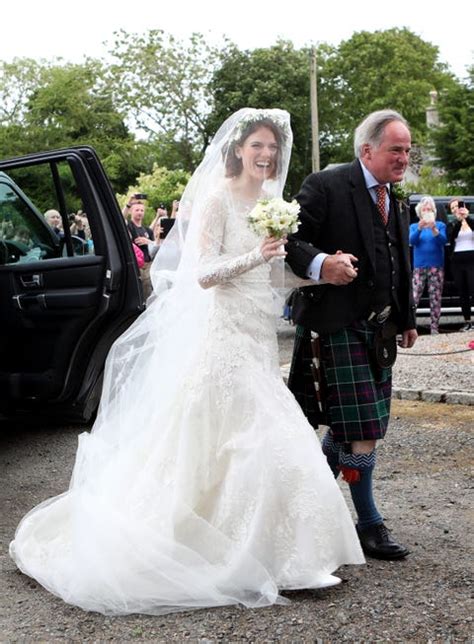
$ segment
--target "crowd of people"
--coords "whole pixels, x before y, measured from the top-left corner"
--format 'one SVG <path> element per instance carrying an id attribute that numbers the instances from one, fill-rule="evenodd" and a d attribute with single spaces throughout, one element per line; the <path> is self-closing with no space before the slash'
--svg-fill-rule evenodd
<path id="1" fill-rule="evenodd" d="M 147 199 L 147 195 L 142 193 L 135 193 L 130 196 L 122 212 L 127 223 L 127 227 L 141 276 L 144 298 L 148 298 L 152 291 L 150 272 L 151 263 L 156 255 L 162 242 L 174 223 L 178 212 L 179 200 L 173 200 L 171 212 L 169 216 L 165 204 L 161 203 L 158 207 L 154 218 L 149 227 L 143 224 L 145 213 L 145 206 Z"/>
<path id="2" fill-rule="evenodd" d="M 425 194 L 414 208 L 419 222 L 411 223 L 409 230 L 409 245 L 413 248 L 412 263 L 412 286 L 414 302 L 417 308 L 425 289 L 428 296 L 430 311 L 430 334 L 438 334 L 445 274 L 445 255 L 448 254 L 452 275 L 459 298 L 464 324 L 460 330 L 464 332 L 474 328 L 471 318 L 471 309 L 474 305 L 474 219 L 461 198 L 453 198 L 448 205 L 455 221 L 448 223 L 439 219 L 436 204 L 432 196 Z M 141 276 L 144 298 L 148 298 L 152 291 L 150 268 L 163 240 L 175 222 L 179 209 L 179 200 L 173 200 L 170 215 L 164 203 L 160 203 L 149 226 L 143 223 L 147 202 L 147 194 L 132 193 L 122 211 L 124 216 Z M 71 234 L 87 241 L 92 238 L 86 213 L 79 210 L 69 216 Z M 58 210 L 50 209 L 44 213 L 47 222 L 58 236 L 63 236 L 62 218 Z M 294 293 L 287 298 L 291 305 L 286 305 L 282 316 L 291 321 Z"/>
<path id="3" fill-rule="evenodd" d="M 431 334 L 439 334 L 439 323 L 445 273 L 445 254 L 449 254 L 449 263 L 459 297 L 464 324 L 460 331 L 469 331 L 473 328 L 471 320 L 471 308 L 474 303 L 474 221 L 461 198 L 453 198 L 449 204 L 449 209 L 455 219 L 447 225 L 443 221 L 437 220 L 437 209 L 433 197 L 427 195 L 421 198 L 415 209 L 419 221 L 410 225 L 409 242 L 413 249 L 413 296 L 417 307 L 426 285 L 429 299 L 431 323 Z"/>
<path id="4" fill-rule="evenodd" d="M 77 210 L 77 212 L 68 214 L 68 219 L 67 217 L 70 233 L 74 236 L 86 243 L 92 240 L 91 232 L 87 214 L 81 210 Z M 64 230 L 62 217 L 60 213 L 57 209 L 48 209 L 44 214 L 45 220 L 59 238 L 64 237 Z"/>
<path id="5" fill-rule="evenodd" d="M 389 530 L 374 492 L 377 444 L 386 437 L 391 412 L 392 370 L 398 345 L 411 349 L 417 340 L 415 299 L 427 282 L 432 306 L 432 332 L 438 331 L 444 248 L 449 237 L 460 286 L 470 288 L 466 258 L 473 257 L 473 226 L 460 199 L 451 208 L 458 221 L 447 235 L 430 196 L 422 199 L 417 210 L 419 221 L 409 229 L 409 212 L 399 204 L 391 186 L 404 178 L 411 147 L 411 133 L 406 118 L 391 109 L 370 113 L 354 131 L 354 161 L 307 177 L 296 197 L 301 224 L 289 237 L 259 232 L 248 224 L 256 204 L 281 203 L 293 141 L 288 112 L 245 108 L 230 116 L 220 127 L 183 195 L 184 206 L 168 236 L 167 211 L 161 205 L 151 226 L 144 225 L 146 195 L 134 194 L 124 210 L 130 238 L 143 255 L 144 273 L 153 261 L 154 293 L 146 309 L 113 345 L 106 364 L 101 404 L 92 432 L 81 434 L 71 485 L 66 492 L 39 505 L 24 517 L 10 546 L 10 554 L 20 569 L 70 604 L 109 615 L 137 613 L 159 614 L 234 604 L 257 608 L 287 602 L 284 590 L 326 588 L 342 581 L 335 574 L 341 565 L 365 563 L 365 556 L 390 561 L 405 560 L 410 550 Z M 272 287 L 272 262 L 283 257 L 300 283 L 292 303 L 292 316 L 298 326 L 288 388 L 280 375 Z M 354 523 L 336 479 L 340 476 L 348 484 L 356 518 Z M 412 284 L 409 239 L 415 251 L 415 276 Z M 326 428 L 321 444 L 314 429 L 322 425 Z"/>

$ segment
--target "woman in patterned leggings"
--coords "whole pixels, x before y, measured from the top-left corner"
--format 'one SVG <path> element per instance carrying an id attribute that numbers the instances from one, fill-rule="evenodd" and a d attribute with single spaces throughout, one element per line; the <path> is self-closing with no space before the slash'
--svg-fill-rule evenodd
<path id="1" fill-rule="evenodd" d="M 433 198 L 429 196 L 424 196 L 417 205 L 415 209 L 419 219 L 418 223 L 411 224 L 410 229 L 409 243 L 413 247 L 414 253 L 413 288 L 414 301 L 417 307 L 426 283 L 428 287 L 431 321 L 431 333 L 436 335 L 439 331 L 439 321 L 441 310 L 441 300 L 444 278 L 444 248 L 447 242 L 446 225 L 442 222 L 436 220 L 436 208 Z"/>

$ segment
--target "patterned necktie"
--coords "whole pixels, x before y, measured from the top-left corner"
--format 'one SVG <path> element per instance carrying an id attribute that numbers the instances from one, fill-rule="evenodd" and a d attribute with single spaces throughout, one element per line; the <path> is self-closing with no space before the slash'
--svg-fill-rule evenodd
<path id="1" fill-rule="evenodd" d="M 386 226 L 388 222 L 388 214 L 386 208 L 386 185 L 378 185 L 374 188 L 376 189 L 377 200 L 376 205 L 381 217 L 384 224 Z"/>

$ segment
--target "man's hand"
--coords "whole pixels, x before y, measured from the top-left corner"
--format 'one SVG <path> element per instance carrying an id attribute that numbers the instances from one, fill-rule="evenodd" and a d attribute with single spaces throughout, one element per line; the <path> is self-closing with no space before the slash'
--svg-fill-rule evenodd
<path id="1" fill-rule="evenodd" d="M 417 339 L 418 335 L 416 329 L 410 329 L 403 332 L 401 341 L 399 343 L 400 348 L 409 348 L 413 347 Z"/>
<path id="2" fill-rule="evenodd" d="M 354 255 L 338 250 L 335 255 L 330 255 L 323 261 L 321 269 L 321 278 L 327 282 L 334 285 L 346 285 L 352 282 L 357 277 L 358 269 L 353 266 L 353 262 L 357 262 L 358 260 Z"/>

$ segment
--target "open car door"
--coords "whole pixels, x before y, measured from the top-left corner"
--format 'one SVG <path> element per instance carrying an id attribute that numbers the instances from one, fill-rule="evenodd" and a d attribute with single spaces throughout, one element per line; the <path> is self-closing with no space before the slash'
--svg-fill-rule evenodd
<path id="1" fill-rule="evenodd" d="M 0 162 L 0 412 L 7 416 L 30 415 L 60 416 L 66 420 L 89 420 L 97 407 L 105 359 L 113 341 L 124 331 L 144 308 L 140 277 L 127 229 L 109 181 L 93 149 L 85 146 L 37 154 Z M 80 210 L 86 214 L 88 223 L 83 232 L 73 235 L 71 231 L 72 214 Z M 52 208 L 60 213 L 62 223 L 55 230 L 49 225 L 43 214 Z"/>

